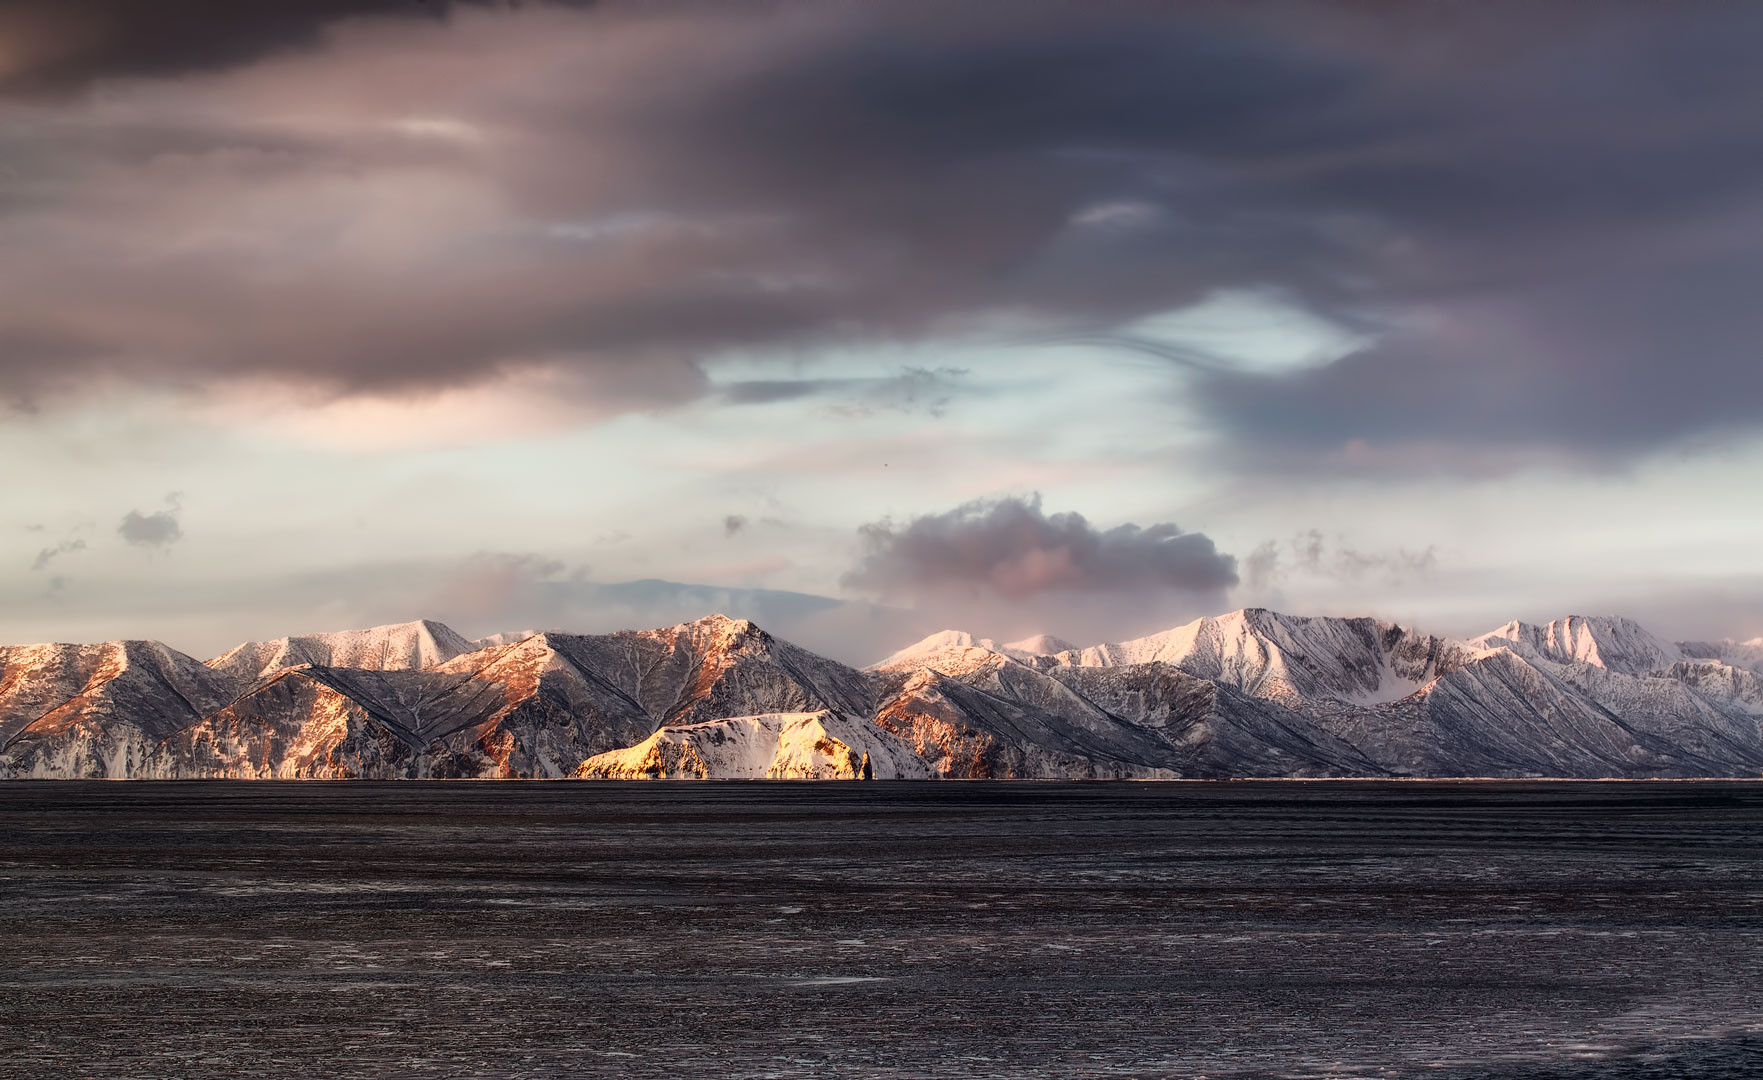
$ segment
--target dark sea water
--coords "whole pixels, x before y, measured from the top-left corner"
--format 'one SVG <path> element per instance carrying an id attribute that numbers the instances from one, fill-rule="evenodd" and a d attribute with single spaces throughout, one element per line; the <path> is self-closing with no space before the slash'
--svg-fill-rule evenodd
<path id="1" fill-rule="evenodd" d="M 92 1077 L 324 1076 L 1093 1077 L 1763 1077 L 1763 783 L 1378 783 L 124 783 L 0 783 L 0 1075 Z"/>

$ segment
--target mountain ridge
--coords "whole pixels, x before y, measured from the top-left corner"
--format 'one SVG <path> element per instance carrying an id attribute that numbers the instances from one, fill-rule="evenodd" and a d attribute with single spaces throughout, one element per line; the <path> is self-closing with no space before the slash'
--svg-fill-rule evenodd
<path id="1" fill-rule="evenodd" d="M 955 630 L 933 634 L 862 670 L 775 637 L 749 620 L 712 615 L 661 629 L 590 634 L 549 631 L 468 639 L 433 619 L 242 644 L 205 663 L 150 641 L 0 646 L 0 777 L 279 778 L 854 777 L 865 754 L 876 778 L 1111 778 L 1556 776 L 1593 777 L 1757 776 L 1763 769 L 1763 641 L 1667 641 L 1622 616 L 1569 616 L 1539 625 L 1514 621 L 1468 640 L 1436 636 L 1380 619 L 1300 616 L 1250 607 L 1126 641 L 1081 647 L 1044 635 L 1003 644 Z"/>

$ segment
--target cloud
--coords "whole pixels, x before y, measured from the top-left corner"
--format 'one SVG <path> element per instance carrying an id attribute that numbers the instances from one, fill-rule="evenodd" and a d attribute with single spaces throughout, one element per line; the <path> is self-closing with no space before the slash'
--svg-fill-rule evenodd
<path id="1" fill-rule="evenodd" d="M 425 610 L 437 612 L 444 618 L 460 619 L 472 624 L 509 620 L 520 621 L 527 616 L 539 614 L 541 607 L 535 601 L 553 581 L 585 579 L 588 570 L 584 565 L 570 572 L 562 561 L 534 553 L 479 552 L 446 569 L 438 585 L 423 602 Z"/>
<path id="2" fill-rule="evenodd" d="M 1102 532 L 1077 513 L 1044 514 L 1039 497 L 971 501 L 947 512 L 916 517 L 902 527 L 886 520 L 861 527 L 865 552 L 857 565 L 841 579 L 845 586 L 887 597 L 920 595 L 950 589 L 989 592 L 1010 602 L 1041 594 L 1152 591 L 1215 592 L 1238 583 L 1234 558 L 1221 554 L 1204 534 L 1186 533 L 1170 522 L 1143 527 L 1129 523 Z"/>
<path id="3" fill-rule="evenodd" d="M 546 366 L 581 371 L 577 392 L 642 408 L 706 395 L 694 365 L 722 351 L 930 337 L 1009 312 L 1086 325 L 1162 309 L 1250 269 L 1229 270 L 1231 237 L 1110 228 L 1100 237 L 1069 237 L 1073 213 L 1158 185 L 1155 158 L 1232 141 L 1336 99 L 1360 79 L 1353 63 L 1240 30 L 1137 13 L 1096 21 L 1042 14 L 1005 28 L 916 6 L 564 10 L 455 8 L 446 20 L 330 22 L 353 5 L 296 5 L 284 23 L 215 13 L 214 55 L 164 55 L 146 29 L 130 51 L 132 8 L 106 3 L 94 18 L 115 30 L 103 72 L 161 76 L 53 104 L 13 105 L 0 128 L 0 158 L 18 170 L 16 209 L 0 221 L 0 237 L 33 272 L 0 276 L 11 303 L 0 386 L 28 398 L 94 373 L 183 384 L 229 377 L 271 377 L 340 394 L 430 393 Z M 921 377 L 896 391 L 899 402 L 939 400 Z M 474 79 L 458 80 L 457 56 L 473 55 Z M 750 399 L 789 392 L 759 380 Z"/>
<path id="4" fill-rule="evenodd" d="M 1349 546 L 1339 540 L 1329 542 L 1319 529 L 1309 529 L 1295 535 L 1283 544 L 1270 540 L 1256 547 L 1244 560 L 1244 584 L 1251 593 L 1261 593 L 1273 588 L 1296 574 L 1356 584 L 1372 577 L 1393 585 L 1432 573 L 1438 564 L 1436 545 L 1416 552 L 1403 548 L 1379 552 L 1366 551 Z"/>
<path id="5" fill-rule="evenodd" d="M 243 4 L 227 0 L 161 0 L 148 6 L 124 0 L 55 0 L 37 3 L 9 0 L 0 6 L 0 27 L 10 46 L 0 73 L 0 91 L 47 93 L 71 91 L 99 79 L 127 76 L 161 76 L 246 63 L 272 53 L 318 45 L 326 24 L 348 16 L 393 16 L 441 19 L 462 0 L 286 0 L 273 4 Z"/>
<path id="6" fill-rule="evenodd" d="M 182 538 L 182 530 L 174 513 L 167 511 L 159 511 L 146 515 L 134 510 L 127 512 L 116 532 L 128 543 L 139 546 L 152 547 L 166 547 Z"/>
<path id="7" fill-rule="evenodd" d="M 852 380 L 834 379 L 744 379 L 723 384 L 719 393 L 727 402 L 737 405 L 765 405 L 811 397 L 848 386 Z"/>
<path id="8" fill-rule="evenodd" d="M 117 534 L 129 544 L 143 547 L 163 549 L 179 541 L 184 535 L 177 516 L 181 510 L 181 493 L 173 492 L 166 496 L 167 509 L 144 514 L 132 509 L 124 516 L 117 529 Z"/>
<path id="9" fill-rule="evenodd" d="M 1270 540 L 1259 545 L 1243 559 L 1243 581 L 1252 593 L 1262 592 L 1277 582 L 1280 575 L 1280 565 L 1279 544 Z"/>
<path id="10" fill-rule="evenodd" d="M 31 571 L 41 571 L 45 569 L 56 559 L 63 555 L 85 550 L 87 545 L 83 539 L 74 538 L 61 541 L 53 547 L 41 549 L 34 559 L 31 565 Z"/>
<path id="11" fill-rule="evenodd" d="M 848 416 L 865 416 L 883 412 L 907 414 L 921 413 L 939 419 L 945 417 L 955 397 L 969 390 L 961 382 L 970 372 L 964 368 L 907 366 L 893 377 L 868 381 L 863 394 L 856 400 L 834 405 L 835 410 Z"/>
<path id="12" fill-rule="evenodd" d="M 736 514 L 729 514 L 723 518 L 723 529 L 725 538 L 732 538 L 747 526 L 748 520 L 744 515 Z"/>
<path id="13" fill-rule="evenodd" d="M 1082 642 L 1120 640 L 1170 627 L 1224 609 L 1228 588 L 1237 582 L 1236 563 L 1203 534 L 1185 532 L 1172 523 L 1098 529 L 1077 513 L 1045 514 L 1039 496 L 972 501 L 946 512 L 918 516 L 903 524 L 885 520 L 861 527 L 861 554 L 841 584 L 911 613 L 895 621 L 925 630 L 955 628 L 1005 641 L 1043 632 Z"/>
<path id="14" fill-rule="evenodd" d="M 334 397 L 412 396 L 560 370 L 570 394 L 636 411 L 717 395 L 701 364 L 730 350 L 799 354 L 867 341 L 931 341 L 997 329 L 1170 357 L 1170 410 L 1206 431 L 1210 464 L 1236 471 L 1501 471 L 1543 458 L 1595 465 L 1763 424 L 1763 315 L 1745 286 L 1763 272 L 1763 147 L 1754 136 L 1763 75 L 1746 45 L 1763 27 L 1763 11 L 1616 3 L 1598 7 L 1291 5 L 1034 5 L 1006 20 L 948 5 L 520 5 L 345 3 L 146 5 L 89 1 L 4 7 L 14 97 L 0 103 L 0 159 L 9 170 L 0 239 L 12 257 L 0 271 L 0 393 L 26 402 L 104 377 L 191 387 L 240 378 L 288 382 Z M 1354 352 L 1296 364 L 1194 366 L 1154 320 L 1222 295 L 1276 295 L 1323 335 L 1362 342 Z M 814 380 L 756 378 L 721 391 L 729 404 L 857 396 L 847 407 L 941 410 L 947 388 L 910 377 L 874 401 L 836 375 Z M 427 11 L 438 18 L 343 18 Z"/>
<path id="15" fill-rule="evenodd" d="M 881 412 L 918 413 L 943 418 L 954 398 L 967 389 L 961 382 L 970 372 L 966 368 L 906 366 L 891 376 L 769 379 L 739 379 L 718 384 L 721 399 L 734 405 L 764 405 L 815 398 L 827 399 L 828 408 L 841 415 L 864 416 Z"/>

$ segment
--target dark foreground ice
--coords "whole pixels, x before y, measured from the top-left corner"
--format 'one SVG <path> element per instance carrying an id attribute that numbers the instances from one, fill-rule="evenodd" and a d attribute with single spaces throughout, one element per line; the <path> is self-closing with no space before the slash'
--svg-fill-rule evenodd
<path id="1" fill-rule="evenodd" d="M 1118 1077 L 1763 1077 L 1763 783 L 650 783 L 134 784 L 10 782 L 0 789 L 0 1075 L 111 1077 L 303 1076 Z"/>

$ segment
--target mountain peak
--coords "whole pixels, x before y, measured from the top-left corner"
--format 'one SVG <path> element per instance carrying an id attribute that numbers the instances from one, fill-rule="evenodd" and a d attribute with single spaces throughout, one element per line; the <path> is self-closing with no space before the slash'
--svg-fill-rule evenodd
<path id="1" fill-rule="evenodd" d="M 713 612 L 691 621 L 680 625 L 692 625 L 710 628 L 753 626 L 751 620 L 735 618 L 719 612 Z"/>
<path id="2" fill-rule="evenodd" d="M 896 671 L 909 668 L 935 667 L 939 670 L 951 669 L 966 671 L 995 657 L 1014 659 L 1008 646 L 1001 646 L 988 638 L 976 638 L 966 631 L 944 630 L 932 634 L 870 666 L 873 671 Z"/>
<path id="3" fill-rule="evenodd" d="M 1663 642 L 1629 618 L 1574 615 L 1539 626 L 1516 621 L 1469 643 L 1424 634 L 1371 618 L 1302 617 L 1248 607 L 1141 638 L 1079 650 L 1045 634 L 1004 645 L 956 629 L 933 634 L 864 673 L 769 635 L 749 620 L 715 614 L 667 628 L 592 635 L 548 632 L 486 649 L 429 620 L 245 644 L 207 666 L 152 641 L 0 647 L 0 776 L 566 776 L 584 767 L 590 775 L 941 776 L 1381 775 L 1754 776 L 1763 768 L 1763 642 Z"/>
<path id="4" fill-rule="evenodd" d="M 1528 658 L 1560 663 L 1584 663 L 1629 675 L 1643 675 L 1666 668 L 1686 657 L 1682 649 L 1657 637 L 1634 620 L 1625 617 L 1569 615 L 1540 626 L 1514 620 L 1493 631 L 1471 640 L 1470 644 L 1482 648 L 1508 648 Z"/>
<path id="5" fill-rule="evenodd" d="M 753 621 L 743 618 L 734 618 L 722 613 L 711 613 L 696 619 L 660 629 L 662 633 L 678 633 L 685 632 L 737 639 L 746 635 L 765 633 Z"/>
<path id="6" fill-rule="evenodd" d="M 1157 662 L 1269 699 L 1325 697 L 1356 704 L 1373 704 L 1408 696 L 1436 675 L 1440 658 L 1436 640 L 1375 619 L 1291 616 L 1264 608 L 1245 608 L 1136 639 L 1063 652 L 1052 658 L 1061 665 L 1076 667 L 1118 667 Z"/>
<path id="7" fill-rule="evenodd" d="M 207 662 L 210 669 L 236 678 L 252 680 L 262 678 L 282 669 L 302 664 L 381 670 L 405 670 L 438 665 L 480 647 L 437 620 L 422 619 L 353 630 L 333 631 L 244 643 Z"/>
<path id="8" fill-rule="evenodd" d="M 1004 644 L 1001 648 L 1006 652 L 1026 654 L 1032 656 L 1048 656 L 1075 650 L 1077 646 L 1054 635 L 1043 633 Z"/>

